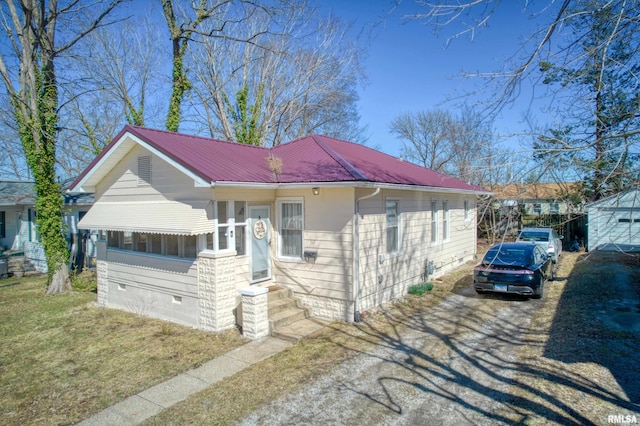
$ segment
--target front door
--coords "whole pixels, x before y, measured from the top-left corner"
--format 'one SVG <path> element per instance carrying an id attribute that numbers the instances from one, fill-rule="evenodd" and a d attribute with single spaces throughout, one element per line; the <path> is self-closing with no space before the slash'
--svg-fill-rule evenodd
<path id="1" fill-rule="evenodd" d="M 271 238 L 270 206 L 249 206 L 249 228 L 251 244 L 250 265 L 250 279 L 252 283 L 268 280 L 271 276 L 270 242 Z"/>

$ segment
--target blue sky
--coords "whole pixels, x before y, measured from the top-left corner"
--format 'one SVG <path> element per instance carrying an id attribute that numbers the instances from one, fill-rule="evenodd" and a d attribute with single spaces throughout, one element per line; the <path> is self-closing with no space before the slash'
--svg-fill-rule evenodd
<path id="1" fill-rule="evenodd" d="M 457 111 L 453 104 L 443 102 L 472 90 L 484 82 L 477 78 L 462 78 L 462 72 L 490 72 L 501 68 L 507 59 L 516 53 L 523 40 L 529 35 L 535 23 L 530 18 L 531 10 L 523 10 L 523 2 L 509 0 L 502 3 L 490 20 L 488 25 L 475 33 L 473 40 L 468 36 L 463 36 L 446 45 L 447 37 L 457 32 L 461 27 L 450 26 L 437 36 L 433 33 L 433 27 L 414 21 L 408 21 L 401 16 L 422 10 L 413 0 L 404 0 L 399 7 L 384 19 L 393 5 L 393 1 L 339 0 L 316 0 L 321 12 L 334 14 L 353 23 L 353 31 L 368 37 L 368 56 L 364 62 L 368 81 L 365 87 L 360 88 L 360 110 L 362 123 L 368 126 L 369 146 L 377 147 L 390 154 L 398 156 L 402 142 L 389 133 L 389 124 L 395 116 L 405 112 L 411 112 L 439 107 Z M 527 113 L 528 97 L 524 94 L 517 104 L 503 111 L 494 123 L 496 130 L 504 137 L 503 142 L 513 149 L 518 149 L 519 138 L 511 135 L 525 131 L 528 127 L 523 118 Z M 477 99 L 469 104 L 478 104 Z M 525 86 L 524 92 L 530 92 Z"/>

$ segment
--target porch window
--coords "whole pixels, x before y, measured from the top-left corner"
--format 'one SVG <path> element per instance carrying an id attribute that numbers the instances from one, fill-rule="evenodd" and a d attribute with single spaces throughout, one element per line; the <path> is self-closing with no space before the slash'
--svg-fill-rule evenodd
<path id="1" fill-rule="evenodd" d="M 304 227 L 303 210 L 303 205 L 302 200 L 279 200 L 277 204 L 279 212 L 279 232 L 280 238 L 279 253 L 280 257 L 302 259 L 303 247 L 303 231 Z"/>
<path id="2" fill-rule="evenodd" d="M 400 220 L 399 213 L 399 200 L 386 200 L 386 229 L 387 245 L 386 250 L 388 254 L 399 252 L 400 248 L 399 242 L 400 238 L 399 233 L 399 224 Z"/>
<path id="3" fill-rule="evenodd" d="M 149 240 L 150 244 L 150 248 L 149 252 L 152 253 L 157 254 L 161 254 L 162 252 L 162 235 L 160 234 L 150 234 Z"/>
<path id="4" fill-rule="evenodd" d="M 5 238 L 6 236 L 6 229 L 5 222 L 6 218 L 5 211 L 1 211 L 0 214 L 0 238 Z"/>
<path id="5" fill-rule="evenodd" d="M 107 236 L 107 246 L 113 248 L 120 248 L 120 241 L 122 240 L 122 236 L 123 232 L 119 231 L 108 231 Z"/>
<path id="6" fill-rule="evenodd" d="M 216 225 L 217 235 L 208 234 L 206 237 L 206 248 L 210 250 L 222 250 L 234 248 L 238 256 L 246 255 L 246 234 L 247 224 L 246 205 L 246 201 L 217 201 L 217 227 Z M 214 243 L 217 244 L 214 248 Z"/>
<path id="7" fill-rule="evenodd" d="M 134 233 L 133 238 L 134 242 L 134 250 L 140 252 L 147 252 L 148 238 L 148 234 L 142 233 Z"/>
<path id="8" fill-rule="evenodd" d="M 191 236 L 139 233 L 135 232 L 107 231 L 107 244 L 109 248 L 168 256 L 195 259 L 197 255 L 197 236 Z"/>
<path id="9" fill-rule="evenodd" d="M 450 214 L 449 210 L 448 201 L 444 199 L 443 204 L 443 241 L 448 241 L 450 236 L 449 228 L 450 224 Z"/>
<path id="10" fill-rule="evenodd" d="M 437 200 L 432 200 L 431 203 L 431 242 L 435 244 L 438 240 L 438 211 Z"/>
<path id="11" fill-rule="evenodd" d="M 164 235 L 164 245 L 163 254 L 169 256 L 179 256 L 179 246 L 180 244 L 178 235 Z"/>
<path id="12" fill-rule="evenodd" d="M 470 200 L 464 200 L 464 219 L 465 221 L 469 221 L 471 218 Z"/>

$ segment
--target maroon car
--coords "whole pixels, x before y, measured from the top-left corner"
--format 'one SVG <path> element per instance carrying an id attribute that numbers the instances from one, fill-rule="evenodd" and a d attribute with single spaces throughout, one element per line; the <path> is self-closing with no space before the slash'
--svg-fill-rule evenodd
<path id="1" fill-rule="evenodd" d="M 477 293 L 491 292 L 516 294 L 538 298 L 542 298 L 545 280 L 553 280 L 553 266 L 551 258 L 540 245 L 532 243 L 501 243 L 495 245 L 488 250 L 481 263 L 474 268 L 474 287 Z"/>

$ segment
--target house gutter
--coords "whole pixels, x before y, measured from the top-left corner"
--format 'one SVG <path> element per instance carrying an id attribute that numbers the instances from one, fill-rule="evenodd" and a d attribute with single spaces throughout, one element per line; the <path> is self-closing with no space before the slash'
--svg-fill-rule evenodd
<path id="1" fill-rule="evenodd" d="M 356 199 L 355 207 L 354 230 L 354 322 L 361 322 L 360 307 L 360 282 L 359 259 L 359 227 L 360 201 L 362 201 L 371 198 L 379 194 L 382 188 L 377 187 L 373 193 Z"/>

